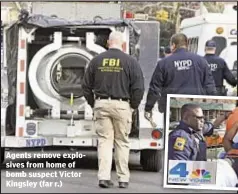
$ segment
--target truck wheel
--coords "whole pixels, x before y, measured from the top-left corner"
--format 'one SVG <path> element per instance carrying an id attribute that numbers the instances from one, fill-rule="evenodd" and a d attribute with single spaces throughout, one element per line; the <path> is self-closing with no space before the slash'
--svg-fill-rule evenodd
<path id="1" fill-rule="evenodd" d="M 5 148 L 1 148 L 1 164 L 3 164 L 5 157 Z"/>
<path id="2" fill-rule="evenodd" d="M 158 150 L 143 150 L 141 151 L 140 162 L 143 168 L 143 170 L 147 171 L 158 172 L 161 170 L 162 166 L 162 151 Z"/>

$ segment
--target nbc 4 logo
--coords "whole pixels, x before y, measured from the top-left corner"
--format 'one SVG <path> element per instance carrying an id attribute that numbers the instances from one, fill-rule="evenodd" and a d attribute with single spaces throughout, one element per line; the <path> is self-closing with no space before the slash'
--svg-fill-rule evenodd
<path id="1" fill-rule="evenodd" d="M 187 163 L 183 162 L 181 162 L 177 164 L 172 168 L 170 169 L 169 174 L 172 175 L 176 175 L 180 177 L 184 177 L 184 178 L 188 176 L 192 179 L 196 179 L 200 178 L 208 180 L 209 179 L 211 179 L 211 175 L 209 171 L 207 171 L 204 169 L 197 169 L 191 172 L 193 173 L 190 174 L 191 171 L 188 171 L 187 167 Z"/>
<path id="2" fill-rule="evenodd" d="M 211 175 L 209 171 L 207 171 L 204 169 L 197 169 L 191 172 L 193 173 L 190 175 L 190 178 L 200 178 L 207 179 L 211 179 Z"/>

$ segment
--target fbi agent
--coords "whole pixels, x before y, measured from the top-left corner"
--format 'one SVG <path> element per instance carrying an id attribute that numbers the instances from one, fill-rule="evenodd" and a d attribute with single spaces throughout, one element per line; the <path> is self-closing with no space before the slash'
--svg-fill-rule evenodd
<path id="1" fill-rule="evenodd" d="M 223 59 L 218 56 L 215 55 L 216 51 L 216 42 L 212 40 L 208 40 L 205 45 L 205 53 L 206 53 L 204 57 L 207 61 L 213 76 L 215 83 L 216 88 L 218 93 L 216 94 L 224 96 L 226 95 L 226 91 L 224 86 L 223 85 L 223 80 L 226 80 L 228 84 L 229 84 L 234 87 L 237 85 L 237 81 L 233 74 L 232 73 L 228 68 L 227 64 L 226 63 Z"/>
<path id="2" fill-rule="evenodd" d="M 112 186 L 111 177 L 112 154 L 114 144 L 115 152 L 115 158 L 117 175 L 119 179 L 119 188 L 128 188 L 130 175 L 128 166 L 129 154 L 129 134 L 131 130 L 132 110 L 137 109 L 143 97 L 144 91 L 144 80 L 141 68 L 136 60 L 122 51 L 123 40 L 123 36 L 121 32 L 115 31 L 110 34 L 108 42 L 109 50 L 100 54 L 91 60 L 85 74 L 83 84 L 84 95 L 88 103 L 94 110 L 95 129 L 98 136 L 98 157 L 99 169 L 98 173 L 99 185 L 100 187 L 107 188 Z"/>

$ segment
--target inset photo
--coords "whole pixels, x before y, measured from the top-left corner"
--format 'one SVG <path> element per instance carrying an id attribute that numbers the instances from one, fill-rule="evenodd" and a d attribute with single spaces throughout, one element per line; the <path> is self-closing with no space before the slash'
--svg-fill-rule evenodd
<path id="1" fill-rule="evenodd" d="M 182 95 L 168 95 L 167 100 L 166 125 L 165 140 L 164 188 L 206 189 L 217 190 L 238 190 L 238 97 L 206 96 Z"/>

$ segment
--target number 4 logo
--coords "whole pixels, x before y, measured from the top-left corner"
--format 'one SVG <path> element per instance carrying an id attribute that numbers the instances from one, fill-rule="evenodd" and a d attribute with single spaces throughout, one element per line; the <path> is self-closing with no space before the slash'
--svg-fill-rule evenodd
<path id="1" fill-rule="evenodd" d="M 178 163 L 178 164 L 171 169 L 170 168 L 169 174 L 174 175 L 179 175 L 181 177 L 186 177 L 189 173 L 187 170 L 187 164 L 185 163 Z"/>

